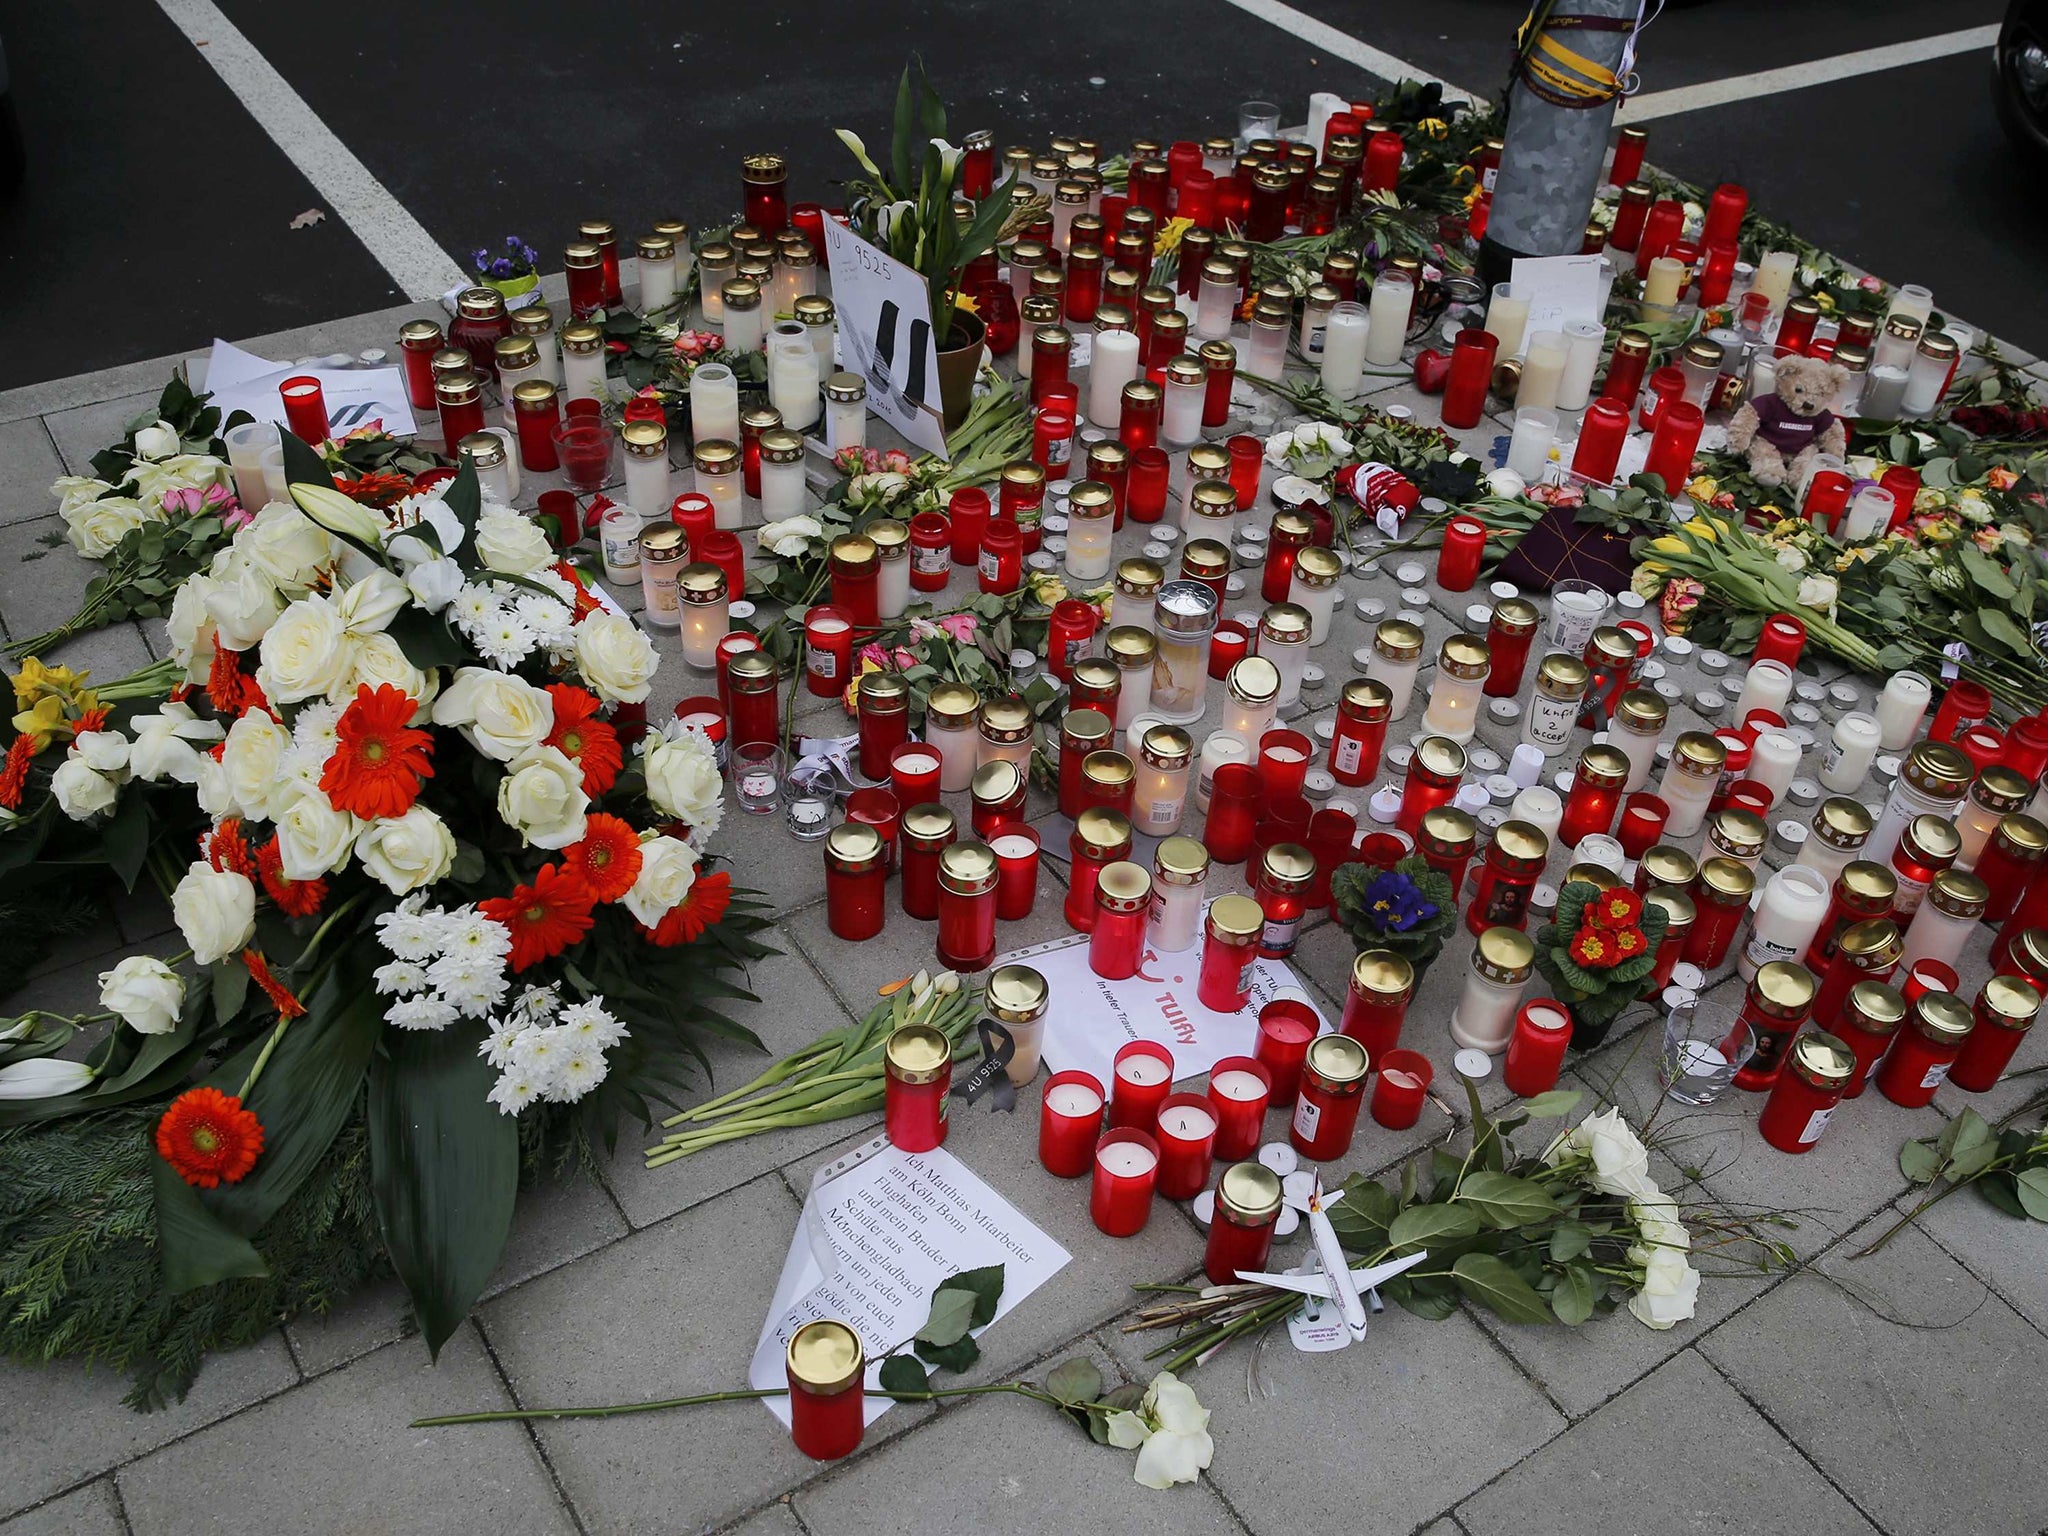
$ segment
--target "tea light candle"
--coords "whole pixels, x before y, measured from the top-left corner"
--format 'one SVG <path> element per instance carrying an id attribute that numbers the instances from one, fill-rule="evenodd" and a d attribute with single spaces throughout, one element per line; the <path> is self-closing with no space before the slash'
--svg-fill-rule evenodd
<path id="1" fill-rule="evenodd" d="M 1271 1073 L 1253 1057 L 1233 1056 L 1220 1059 L 1211 1070 L 1207 1095 L 1217 1120 L 1212 1154 L 1229 1162 L 1253 1156 L 1261 1142 L 1264 1120 L 1271 1098 Z"/>
<path id="2" fill-rule="evenodd" d="M 1101 1129 L 1104 1098 L 1100 1081 L 1086 1071 L 1070 1070 L 1053 1074 L 1047 1081 L 1042 1100 L 1039 1148 L 1041 1163 L 1054 1176 L 1076 1179 L 1090 1170 Z"/>
<path id="3" fill-rule="evenodd" d="M 731 368 L 723 363 L 707 363 L 698 367 L 690 376 L 690 412 L 693 443 L 714 440 L 738 443 L 740 437 L 738 381 Z"/>
<path id="4" fill-rule="evenodd" d="M 1145 1227 L 1156 1185 L 1159 1156 L 1158 1144 L 1141 1130 L 1113 1129 L 1098 1142 L 1094 1157 L 1090 1207 L 1091 1219 L 1105 1235 L 1124 1237 L 1134 1235 Z"/>
<path id="5" fill-rule="evenodd" d="M 1764 709 L 1783 716 L 1791 692 L 1793 681 L 1791 669 L 1782 661 L 1762 660 L 1754 663 L 1747 672 L 1735 710 L 1735 720 L 1738 725 L 1744 723 L 1753 709 Z"/>
<path id="6" fill-rule="evenodd" d="M 1553 790 L 1540 784 L 1531 784 L 1517 794 L 1509 810 L 1510 819 L 1527 822 L 1541 829 L 1549 841 L 1555 843 L 1562 822 L 1563 804 L 1561 797 Z"/>
<path id="7" fill-rule="evenodd" d="M 1159 1148 L 1158 1193 L 1169 1200 L 1190 1200 L 1205 1188 L 1209 1178 L 1218 1119 L 1207 1096 L 1195 1094 L 1178 1094 L 1168 1098 L 1160 1108 L 1156 1136 Z"/>
<path id="8" fill-rule="evenodd" d="M 1109 1117 L 1111 1128 L 1149 1131 L 1156 1123 L 1159 1109 L 1170 1094 L 1173 1071 L 1172 1056 L 1165 1046 L 1149 1040 L 1135 1040 L 1120 1048 L 1115 1057 Z"/>
<path id="9" fill-rule="evenodd" d="M 1320 1021 L 1309 1004 L 1290 998 L 1271 1001 L 1260 1010 L 1255 1058 L 1266 1070 L 1271 1080 L 1270 1092 L 1273 1099 L 1290 1105 L 1298 1096 L 1302 1066 L 1310 1043 L 1317 1035 Z"/>

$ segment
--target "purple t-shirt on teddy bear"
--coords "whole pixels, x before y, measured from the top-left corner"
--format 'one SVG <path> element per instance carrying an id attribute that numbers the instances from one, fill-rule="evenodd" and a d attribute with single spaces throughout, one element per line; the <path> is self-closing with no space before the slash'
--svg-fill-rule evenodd
<path id="1" fill-rule="evenodd" d="M 1787 459 L 1793 458 L 1832 426 L 1835 419 L 1831 411 L 1824 410 L 1812 417 L 1799 416 L 1779 397 L 1771 395 L 1752 402 L 1758 418 L 1757 434 Z"/>

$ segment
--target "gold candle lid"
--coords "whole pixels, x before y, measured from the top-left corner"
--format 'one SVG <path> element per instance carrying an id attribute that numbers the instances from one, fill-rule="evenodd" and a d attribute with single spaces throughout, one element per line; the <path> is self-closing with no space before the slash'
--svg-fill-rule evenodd
<path id="1" fill-rule="evenodd" d="M 893 1031 L 886 1042 L 885 1054 L 888 1076 L 909 1084 L 924 1084 L 938 1081 L 950 1064 L 951 1044 L 944 1032 L 926 1024 L 907 1024 Z M 986 848 L 979 844 L 961 844 L 949 849 L 942 860 L 963 851 Z"/>
<path id="2" fill-rule="evenodd" d="M 1342 1034 L 1323 1034 L 1310 1041 L 1304 1065 L 1305 1072 L 1320 1087 L 1334 1091 L 1358 1090 L 1367 1074 L 1369 1066 L 1368 1054 L 1364 1046 L 1350 1036 Z"/>
<path id="3" fill-rule="evenodd" d="M 1119 852 L 1132 846 L 1132 830 L 1130 822 L 1122 813 L 1106 807 L 1095 807 L 1083 812 L 1076 820 L 1076 836 L 1091 849 L 1100 852 Z"/>
<path id="4" fill-rule="evenodd" d="M 1044 1015 L 1049 997 L 1049 986 L 1043 974 L 1029 965 L 1012 963 L 996 969 L 989 978 L 986 994 L 989 1012 L 1004 1023 L 1030 1024 Z"/>
<path id="5" fill-rule="evenodd" d="M 863 1377 L 866 1362 L 859 1336 L 843 1322 L 819 1319 L 805 1324 L 794 1333 L 787 1348 L 786 1363 L 789 1377 L 805 1391 L 816 1396 L 837 1395 L 855 1386 Z"/>
<path id="6" fill-rule="evenodd" d="M 1208 924 L 1213 931 L 1230 938 L 1245 939 L 1263 934 L 1264 912 L 1260 904 L 1246 895 L 1228 894 L 1217 898 L 1208 910 Z"/>
<path id="7" fill-rule="evenodd" d="M 1770 1017 L 1783 1021 L 1801 1021 L 1811 1009 L 1818 987 L 1818 979 L 1804 966 L 1793 962 L 1773 961 L 1760 967 L 1750 984 L 1751 996 L 1759 1011 Z"/>
<path id="8" fill-rule="evenodd" d="M 1379 999 L 1399 999 L 1411 996 L 1415 985 L 1415 972 L 1410 962 L 1398 954 L 1385 950 L 1366 950 L 1354 959 L 1351 975 L 1351 986 L 1354 991 Z"/>
<path id="9" fill-rule="evenodd" d="M 1439 650 L 1438 667 L 1443 674 L 1465 681 L 1482 680 L 1490 673 L 1490 650 L 1484 641 L 1466 634 L 1454 634 L 1443 642 Z"/>
<path id="10" fill-rule="evenodd" d="M 1474 951 L 1472 966 L 1475 973 L 1488 980 L 1503 985 L 1519 985 L 1526 982 L 1533 968 L 1534 943 L 1525 932 L 1505 926 L 1493 926 L 1482 931 Z"/>
<path id="11" fill-rule="evenodd" d="M 1388 619 L 1380 622 L 1375 628 L 1373 646 L 1376 653 L 1392 661 L 1405 662 L 1419 659 L 1424 641 L 1423 632 L 1420 627 L 1404 620 Z"/>
<path id="12" fill-rule="evenodd" d="M 1813 1086 L 1830 1091 L 1846 1086 L 1856 1070 L 1856 1057 L 1846 1044 L 1833 1035 L 1819 1030 L 1809 1030 L 1796 1039 L 1787 1062 L 1795 1072 Z"/>
<path id="13" fill-rule="evenodd" d="M 1207 877 L 1212 861 L 1206 846 L 1197 839 L 1183 835 L 1177 835 L 1161 840 L 1155 854 L 1155 879 L 1159 884 L 1183 886 L 1199 884 Z"/>
<path id="14" fill-rule="evenodd" d="M 1240 1225 L 1259 1226 L 1275 1219 L 1282 1205 L 1283 1187 L 1279 1176 L 1259 1162 L 1242 1162 L 1227 1168 L 1219 1182 L 1215 1210 L 1216 1217 Z"/>

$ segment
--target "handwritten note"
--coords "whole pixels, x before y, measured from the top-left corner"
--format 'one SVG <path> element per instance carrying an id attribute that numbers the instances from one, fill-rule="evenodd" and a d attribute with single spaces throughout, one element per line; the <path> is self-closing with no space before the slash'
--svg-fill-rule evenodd
<path id="1" fill-rule="evenodd" d="M 1530 337 L 1545 331 L 1560 331 L 1567 320 L 1598 321 L 1602 319 L 1600 300 L 1603 258 L 1597 254 L 1513 259 L 1511 285 L 1530 303 L 1523 337 Z"/>
<path id="2" fill-rule="evenodd" d="M 866 378 L 868 408 L 916 445 L 944 457 L 946 448 L 928 284 L 920 274 L 832 219 L 826 219 L 824 229 L 843 365 Z"/>
<path id="3" fill-rule="evenodd" d="M 958 1272 L 1002 1263 L 1006 1279 L 992 1327 L 1067 1264 L 1071 1255 L 943 1147 L 927 1153 L 905 1153 L 878 1137 L 815 1174 L 750 1367 L 750 1382 L 757 1390 L 784 1386 L 788 1340 L 807 1322 L 833 1318 L 858 1332 L 870 1363 L 866 1384 L 875 1386 L 882 1357 L 912 1337 L 928 1316 L 931 1295 L 941 1281 Z M 785 1425 L 790 1417 L 786 1396 L 763 1400 Z M 871 1396 L 864 1406 L 870 1424 L 892 1405 Z"/>

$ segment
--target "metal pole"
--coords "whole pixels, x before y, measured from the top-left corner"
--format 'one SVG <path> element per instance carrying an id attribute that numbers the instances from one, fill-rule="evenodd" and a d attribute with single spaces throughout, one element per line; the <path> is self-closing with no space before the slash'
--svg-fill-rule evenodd
<path id="1" fill-rule="evenodd" d="M 1508 126 L 1480 257 L 1482 275 L 1490 282 L 1508 280 L 1513 257 L 1576 254 L 1598 185 L 1617 101 L 1610 100 L 1591 106 L 1562 106 L 1531 89 L 1527 74 L 1518 75 L 1508 97 Z M 1565 28 L 1553 34 L 1564 46 L 1611 71 L 1618 70 L 1628 32 L 1624 29 Z M 1556 13 L 1633 22 L 1639 11 L 1638 0 L 1565 0 Z"/>

